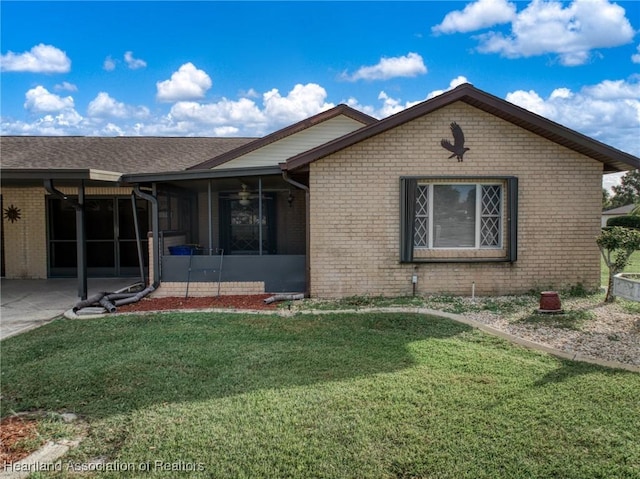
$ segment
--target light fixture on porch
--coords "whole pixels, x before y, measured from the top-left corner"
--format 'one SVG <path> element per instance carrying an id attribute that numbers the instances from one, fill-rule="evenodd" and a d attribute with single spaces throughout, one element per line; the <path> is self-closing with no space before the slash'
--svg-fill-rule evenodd
<path id="1" fill-rule="evenodd" d="M 295 198 L 294 197 L 294 196 L 290 189 L 288 193 L 287 201 L 289 205 L 289 207 L 292 207 L 292 204 Z"/>
<path id="2" fill-rule="evenodd" d="M 250 197 L 251 195 L 247 188 L 248 188 L 246 184 L 242 184 L 242 189 L 238 194 L 239 200 L 239 204 L 243 206 L 247 206 L 251 204 Z"/>

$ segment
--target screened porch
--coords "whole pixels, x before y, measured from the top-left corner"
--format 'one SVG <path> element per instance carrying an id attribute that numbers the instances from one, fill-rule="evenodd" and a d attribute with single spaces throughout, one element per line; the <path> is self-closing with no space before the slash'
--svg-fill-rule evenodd
<path id="1" fill-rule="evenodd" d="M 281 174 L 258 174 L 266 172 L 246 171 L 205 170 L 198 173 L 188 172 L 187 178 L 166 177 L 161 181 L 137 185 L 142 196 L 154 196 L 156 223 L 149 234 L 150 248 L 150 278 L 156 278 L 155 265 L 162 295 L 202 295 L 292 292 L 305 292 L 307 288 L 306 223 L 307 200 L 305 191 L 297 181 L 288 182 Z M 155 228 L 159 242 L 153 241 Z"/>

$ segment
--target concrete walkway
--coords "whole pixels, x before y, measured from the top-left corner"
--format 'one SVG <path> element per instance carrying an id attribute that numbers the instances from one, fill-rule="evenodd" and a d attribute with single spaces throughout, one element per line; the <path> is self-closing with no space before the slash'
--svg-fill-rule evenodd
<path id="1" fill-rule="evenodd" d="M 18 280 L 10 280 L 2 278 L 0 285 L 0 340 L 36 328 L 62 315 L 79 301 L 77 279 Z M 93 278 L 88 280 L 88 296 L 105 291 L 111 292 L 119 290 L 137 282 L 137 278 Z"/>

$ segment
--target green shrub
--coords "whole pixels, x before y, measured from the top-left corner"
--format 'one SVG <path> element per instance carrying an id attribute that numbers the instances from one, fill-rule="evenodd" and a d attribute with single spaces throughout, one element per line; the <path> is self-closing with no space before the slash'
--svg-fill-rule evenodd
<path id="1" fill-rule="evenodd" d="M 624 216 L 614 217 L 607 220 L 607 226 L 613 227 L 614 226 L 618 226 L 637 229 L 640 229 L 640 216 L 632 215 L 626 215 Z"/>

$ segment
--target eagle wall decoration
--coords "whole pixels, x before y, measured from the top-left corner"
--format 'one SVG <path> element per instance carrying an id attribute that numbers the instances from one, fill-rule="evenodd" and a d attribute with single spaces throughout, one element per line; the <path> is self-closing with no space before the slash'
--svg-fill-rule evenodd
<path id="1" fill-rule="evenodd" d="M 462 162 L 464 153 L 470 150 L 470 148 L 464 147 L 464 134 L 460 126 L 455 122 L 450 123 L 450 128 L 453 135 L 454 141 L 453 145 L 448 139 L 441 139 L 441 146 L 446 149 L 453 153 L 449 157 L 449 159 L 455 157 L 458 159 L 458 162 Z"/>

